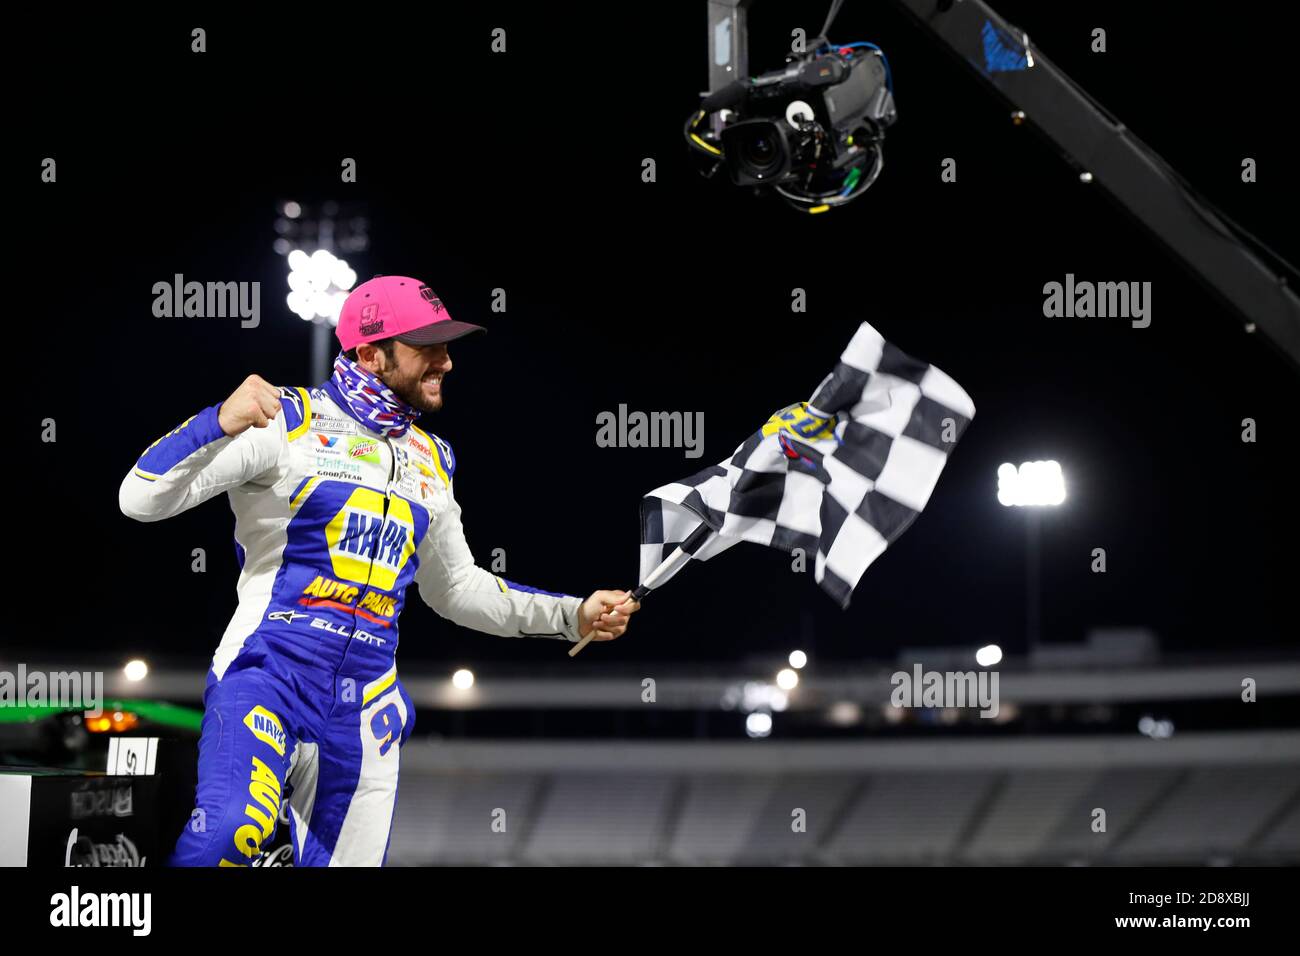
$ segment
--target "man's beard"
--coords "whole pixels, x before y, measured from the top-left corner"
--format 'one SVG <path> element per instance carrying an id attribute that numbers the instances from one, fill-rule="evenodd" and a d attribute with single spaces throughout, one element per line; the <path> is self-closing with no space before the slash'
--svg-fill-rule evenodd
<path id="1" fill-rule="evenodd" d="M 384 373 L 377 375 L 383 383 L 389 387 L 397 396 L 409 405 L 422 412 L 432 412 L 440 410 L 444 404 L 441 393 L 431 402 L 424 397 L 422 389 L 422 379 L 417 379 L 413 382 L 396 383 L 388 378 Z"/>

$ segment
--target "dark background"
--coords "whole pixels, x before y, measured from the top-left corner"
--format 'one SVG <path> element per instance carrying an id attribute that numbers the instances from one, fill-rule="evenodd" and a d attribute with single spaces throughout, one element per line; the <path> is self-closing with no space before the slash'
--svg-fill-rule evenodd
<path id="1" fill-rule="evenodd" d="M 503 546 L 511 579 L 572 593 L 636 584 L 639 496 L 724 458 L 776 408 L 809 397 L 861 320 L 959 380 L 979 410 L 921 519 L 869 569 L 844 613 L 779 552 L 749 546 L 688 570 L 651 598 L 626 639 L 584 653 L 604 661 L 724 661 L 801 646 L 826 661 L 892 657 L 900 645 L 999 643 L 1012 653 L 1024 650 L 1024 514 L 996 503 L 997 464 L 1050 456 L 1063 463 L 1070 499 L 1043 522 L 1043 630 L 1046 641 L 1078 641 L 1094 625 L 1149 625 L 1169 650 L 1205 654 L 1292 646 L 1299 524 L 1294 498 L 1297 373 L 1127 216 L 1028 127 L 1013 127 L 1001 102 L 889 3 L 848 0 L 829 36 L 877 42 L 890 58 L 900 119 L 888 134 L 884 175 L 859 203 L 813 218 L 698 174 L 680 132 L 707 80 L 703 2 L 561 10 L 549 4 L 352 19 L 323 13 L 305 24 L 182 14 L 144 24 L 117 16 L 33 26 L 28 51 L 36 68 L 15 94 L 22 278 L 10 299 L 24 478 L 14 510 L 29 580 L 17 605 L 44 608 L 13 649 L 207 659 L 235 605 L 232 516 L 217 500 L 163 524 L 135 524 L 117 510 L 117 488 L 143 447 L 256 372 L 276 384 L 309 385 L 309 328 L 284 306 L 286 263 L 271 250 L 277 201 L 367 201 L 372 248 L 351 261 L 358 274 L 412 274 L 432 284 L 456 318 L 488 325 L 489 336 L 453 346 L 446 410 L 421 422 L 454 445 L 468 538 L 481 564 Z M 1210 199 L 1292 262 L 1300 261 L 1292 136 L 1294 40 L 1264 6 L 1003 3 L 994 6 Z M 489 638 L 442 623 L 412 592 L 404 618 L 403 662 L 561 663 L 565 644 Z M 1151 281 L 1153 325 L 1134 330 L 1125 319 L 1043 319 L 1042 286 L 1069 273 L 1091 281 Z M 154 319 L 152 285 L 180 272 L 189 280 L 262 282 L 262 321 Z M 596 414 L 618 408 L 705 412 L 705 453 L 595 447 Z M 816 35 L 829 4 L 761 0 L 751 19 L 750 72 L 779 68 L 792 26 Z M 207 27 L 209 53 L 189 53 L 192 26 Z M 508 54 L 488 52 L 492 27 L 508 29 Z M 338 182 L 342 157 L 357 158 L 359 183 Z M 58 160 L 58 184 L 38 182 L 42 157 Z M 1240 182 L 1242 157 L 1258 159 L 1259 183 Z M 789 313 L 794 286 L 808 290 L 808 314 Z M 1095 26 L 1107 28 L 1109 53 L 1088 52 Z M 958 183 L 939 182 L 942 158 L 958 159 Z M 1092 548 L 1107 549 L 1109 573 L 1089 572 Z M 507 289 L 509 312 L 489 311 L 492 288 Z M 1240 441 L 1242 418 L 1257 419 L 1258 443 Z M 58 421 L 58 443 L 39 441 L 44 417 Z M 658 182 L 640 182 L 642 158 L 656 158 Z M 208 573 L 190 572 L 194 547 L 207 549 Z"/>

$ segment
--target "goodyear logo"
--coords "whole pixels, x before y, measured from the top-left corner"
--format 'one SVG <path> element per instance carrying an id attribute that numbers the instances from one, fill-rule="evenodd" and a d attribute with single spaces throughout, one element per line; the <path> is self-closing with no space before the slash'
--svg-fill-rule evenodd
<path id="1" fill-rule="evenodd" d="M 244 723 L 254 735 L 272 747 L 280 757 L 285 755 L 286 736 L 279 719 L 276 715 L 259 705 L 253 708 L 244 719 Z"/>
<path id="2" fill-rule="evenodd" d="M 379 444 L 377 440 L 355 436 L 348 438 L 348 455 L 350 459 L 376 463 L 380 463 L 379 452 Z"/>

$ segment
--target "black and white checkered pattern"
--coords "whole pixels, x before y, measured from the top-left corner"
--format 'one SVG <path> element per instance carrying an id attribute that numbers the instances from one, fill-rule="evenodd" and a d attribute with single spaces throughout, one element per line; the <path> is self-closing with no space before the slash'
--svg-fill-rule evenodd
<path id="1" fill-rule="evenodd" d="M 692 559 L 705 560 L 744 540 L 792 552 L 796 547 L 815 557 L 815 580 L 845 608 L 864 570 L 913 522 L 928 501 L 949 454 L 974 415 L 974 405 L 967 393 L 940 369 L 910 357 L 887 342 L 869 324 L 861 324 L 836 367 L 820 384 L 810 401 L 785 408 L 745 441 L 727 461 L 651 491 L 642 501 L 641 586 L 658 587 Z"/>

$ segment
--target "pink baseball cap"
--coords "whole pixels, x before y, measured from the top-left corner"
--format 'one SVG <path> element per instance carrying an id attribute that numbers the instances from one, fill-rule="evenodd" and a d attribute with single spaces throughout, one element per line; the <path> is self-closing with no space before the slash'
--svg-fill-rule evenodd
<path id="1" fill-rule="evenodd" d="M 475 332 L 485 332 L 484 327 L 453 320 L 434 291 L 418 279 L 400 276 L 377 276 L 355 287 L 345 301 L 335 330 L 344 352 L 361 344 L 391 337 L 410 345 L 442 344 Z"/>

